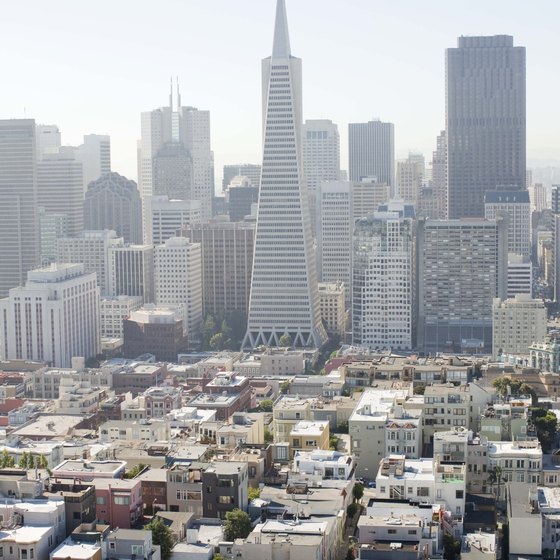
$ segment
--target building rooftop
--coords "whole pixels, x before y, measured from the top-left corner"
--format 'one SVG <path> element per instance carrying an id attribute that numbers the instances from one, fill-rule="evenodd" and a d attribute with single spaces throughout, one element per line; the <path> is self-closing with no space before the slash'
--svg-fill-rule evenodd
<path id="1" fill-rule="evenodd" d="M 232 461 L 217 461 L 211 463 L 208 467 L 205 472 L 210 473 L 215 473 L 219 476 L 220 475 L 227 475 L 236 474 L 245 468 L 247 468 L 247 463 Z"/>
<path id="2" fill-rule="evenodd" d="M 58 437 L 66 437 L 71 436 L 72 431 L 78 425 L 85 420 L 85 416 L 77 415 L 40 414 L 36 418 L 14 430 L 11 435 L 15 436 L 36 438 L 42 436 L 42 439 L 52 439 Z"/>
<path id="3" fill-rule="evenodd" d="M 329 423 L 328 421 L 310 421 L 302 420 L 297 423 L 292 429 L 290 433 L 291 436 L 321 436 L 328 427 Z"/>
<path id="4" fill-rule="evenodd" d="M 227 407 L 232 405 L 239 398 L 239 394 L 223 395 L 201 393 L 191 400 L 189 404 L 196 407 L 201 406 L 223 407 Z"/>
<path id="5" fill-rule="evenodd" d="M 64 541 L 56 548 L 55 548 L 51 554 L 51 558 L 54 560 L 65 560 L 69 559 L 76 560 L 88 560 L 94 557 L 97 552 L 101 550 L 101 543 L 77 542 L 70 537 L 69 537 Z"/>
<path id="6" fill-rule="evenodd" d="M 123 470 L 126 466 L 126 461 L 96 461 L 74 460 L 66 460 L 53 468 L 53 474 L 56 475 L 57 471 L 84 473 L 91 473 L 94 477 L 96 473 L 116 473 L 120 470 Z"/>

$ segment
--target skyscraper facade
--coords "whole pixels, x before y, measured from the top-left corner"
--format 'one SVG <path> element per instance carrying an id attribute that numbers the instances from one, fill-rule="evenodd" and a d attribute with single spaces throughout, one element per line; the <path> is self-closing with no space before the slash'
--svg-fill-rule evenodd
<path id="1" fill-rule="evenodd" d="M 260 185 L 261 165 L 253 164 L 228 164 L 223 166 L 223 174 L 222 189 L 225 191 L 233 178 L 239 176 L 244 176 L 250 178 L 251 184 L 258 188 Z"/>
<path id="2" fill-rule="evenodd" d="M 322 181 L 335 181 L 340 179 L 340 139 L 337 125 L 330 120 L 321 119 L 319 120 L 306 120 L 303 126 L 302 143 L 304 175 L 308 189 L 316 189 Z"/>
<path id="3" fill-rule="evenodd" d="M 376 120 L 365 123 L 349 123 L 349 180 L 354 181 L 360 181 L 366 178 L 376 178 L 378 183 L 384 183 L 393 188 L 394 183 L 394 124 Z"/>
<path id="4" fill-rule="evenodd" d="M 272 56 L 263 60 L 263 105 L 264 121 L 263 132 L 264 150 L 255 243 L 255 253 L 252 278 L 247 332 L 242 346 L 277 345 L 284 334 L 290 335 L 293 345 L 321 347 L 328 338 L 321 322 L 314 250 L 308 198 L 304 182 L 301 145 L 302 123 L 301 60 L 291 55 L 284 0 L 277 0 L 277 6 Z"/>
<path id="5" fill-rule="evenodd" d="M 524 189 L 526 182 L 526 107 L 525 48 L 514 46 L 512 35 L 459 37 L 457 47 L 446 49 L 446 117 L 448 176 L 448 215 L 450 219 L 465 217 L 484 217 L 484 196 L 486 191 L 506 186 L 511 189 Z"/>
<path id="6" fill-rule="evenodd" d="M 26 278 L 26 273 L 38 264 L 40 248 L 39 243 L 39 224 L 37 206 L 36 149 L 35 120 L 31 119 L 14 119 L 12 120 L 0 120 L 0 288 L 0 297 L 6 297 L 10 289 L 23 284 Z"/>
<path id="7" fill-rule="evenodd" d="M 83 169 L 83 178 L 84 192 L 86 192 L 90 183 L 98 179 L 105 174 L 111 172 L 110 137 L 106 135 L 90 134 L 83 137 L 83 143 L 75 149 L 76 159 L 82 163 Z"/>

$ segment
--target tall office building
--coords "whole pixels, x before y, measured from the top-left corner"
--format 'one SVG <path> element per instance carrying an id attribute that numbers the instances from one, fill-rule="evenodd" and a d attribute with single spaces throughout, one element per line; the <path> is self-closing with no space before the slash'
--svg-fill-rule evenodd
<path id="1" fill-rule="evenodd" d="M 37 160 L 41 160 L 45 154 L 49 154 L 58 153 L 61 146 L 61 134 L 57 125 L 44 125 L 36 124 L 36 150 Z"/>
<path id="2" fill-rule="evenodd" d="M 193 224 L 183 230 L 182 235 L 189 238 L 192 243 L 200 244 L 202 253 L 203 314 L 217 314 L 225 312 L 241 312 L 245 317 L 248 311 L 253 261 L 255 225 L 250 222 L 224 222 L 217 220 L 212 220 L 208 222 Z"/>
<path id="3" fill-rule="evenodd" d="M 109 250 L 110 247 L 120 247 L 124 246 L 123 238 L 118 236 L 114 230 L 102 230 L 100 231 L 85 231 L 80 235 L 76 237 L 65 237 L 58 239 L 56 250 L 56 262 L 63 263 L 78 263 L 83 264 L 85 273 L 96 273 L 97 282 L 100 289 L 101 296 L 109 293 L 109 271 L 110 267 Z"/>
<path id="4" fill-rule="evenodd" d="M 352 123 L 348 124 L 349 138 L 349 180 L 354 181 L 361 181 L 366 178 L 376 178 L 377 182 L 386 184 L 392 188 L 394 184 L 394 125 L 376 120 L 365 123 Z"/>
<path id="5" fill-rule="evenodd" d="M 84 230 L 84 206 L 83 173 L 82 163 L 76 160 L 74 153 L 70 150 L 63 149 L 57 153 L 45 153 L 42 160 L 37 162 L 37 192 L 38 204 L 45 209 L 45 213 L 61 213 L 67 216 L 66 226 L 68 236 L 77 236 Z"/>
<path id="6" fill-rule="evenodd" d="M 90 183 L 111 172 L 110 137 L 107 135 L 88 134 L 83 136 L 83 144 L 75 148 L 76 159 L 82 163 L 83 169 L 83 189 L 85 194 Z"/>
<path id="7" fill-rule="evenodd" d="M 118 236 L 122 236 L 126 243 L 140 243 L 142 239 L 142 204 L 136 183 L 117 173 L 111 172 L 98 179 L 90 184 L 86 193 L 84 204 L 84 230 L 114 230 Z"/>
<path id="8" fill-rule="evenodd" d="M 303 177 L 301 144 L 302 124 L 301 60 L 291 55 L 284 0 L 278 0 L 277 4 L 272 56 L 263 60 L 263 105 L 264 121 L 263 132 L 264 150 L 255 244 L 255 251 L 249 308 L 248 327 L 243 346 L 277 345 L 283 334 L 290 336 L 294 345 L 321 347 L 328 338 L 321 322 L 314 250 L 308 198 Z"/>
<path id="9" fill-rule="evenodd" d="M 526 110 L 525 47 L 515 47 L 511 35 L 459 37 L 457 48 L 446 49 L 446 117 L 448 172 L 448 214 L 451 219 L 466 217 L 484 217 L 484 196 L 486 191 L 506 186 L 511 189 L 524 189 L 526 180 Z"/>
<path id="10" fill-rule="evenodd" d="M 214 192 L 214 176 L 213 154 L 211 150 L 210 129 L 210 111 L 199 110 L 193 107 L 182 107 L 179 89 L 177 84 L 177 96 L 174 104 L 172 87 L 170 94 L 169 106 L 142 113 L 141 118 L 141 137 L 139 153 L 139 185 L 142 198 L 156 194 L 159 187 L 160 193 L 176 197 L 170 190 L 186 191 L 185 184 L 190 183 L 190 197 L 201 202 L 203 220 L 212 216 L 212 199 Z M 173 187 L 164 173 L 165 169 L 172 171 L 171 175 L 179 182 L 179 186 Z M 174 164 L 171 160 L 174 151 L 178 161 Z M 189 157 L 192 161 L 192 166 L 186 164 Z M 183 171 L 187 174 L 186 178 L 181 175 Z M 165 193 L 161 184 L 165 186 Z"/>
<path id="11" fill-rule="evenodd" d="M 352 239 L 354 223 L 353 198 L 352 183 L 345 181 L 324 182 L 319 185 L 316 200 L 316 232 L 318 277 L 321 282 L 344 284 L 346 304 L 348 309 L 351 299 L 351 287 Z"/>
<path id="12" fill-rule="evenodd" d="M 113 296 L 125 295 L 132 296 L 142 296 L 145 303 L 154 303 L 154 250 L 152 245 L 120 245 L 118 246 L 110 246 L 108 251 L 109 257 L 109 263 L 107 280 L 108 284 L 108 295 Z"/>
<path id="13" fill-rule="evenodd" d="M 507 216 L 508 222 L 508 252 L 520 255 L 526 257 L 530 257 L 531 253 L 531 216 L 529 192 L 525 189 L 519 190 L 490 190 L 485 193 L 485 218 L 491 220 L 495 219 L 499 215 Z"/>
<path id="14" fill-rule="evenodd" d="M 545 186 L 541 183 L 536 183 L 531 185 L 530 185 L 529 189 L 531 202 L 531 211 L 541 212 L 548 207 L 547 198 L 547 191 Z"/>
<path id="15" fill-rule="evenodd" d="M 37 266 L 40 252 L 39 239 L 39 224 L 37 208 L 36 146 L 35 123 L 34 119 L 0 120 L 0 297 L 7 297 L 9 289 L 22 285 L 25 281 L 27 272 Z"/>
<path id="16" fill-rule="evenodd" d="M 202 265 L 201 246 L 197 243 L 192 243 L 184 237 L 173 237 L 166 240 L 164 244 L 154 248 L 154 265 L 155 297 L 157 306 L 183 307 L 185 329 L 190 340 L 197 337 L 202 321 Z"/>
<path id="17" fill-rule="evenodd" d="M 177 199 L 184 200 L 193 198 L 194 194 L 193 161 L 190 154 L 182 142 L 170 142 L 163 145 L 158 151 L 153 160 L 153 196 L 166 196 L 172 199 Z"/>
<path id="18" fill-rule="evenodd" d="M 410 154 L 406 160 L 397 162 L 396 185 L 398 196 L 399 198 L 417 205 L 425 174 L 425 162 L 422 154 Z"/>
<path id="19" fill-rule="evenodd" d="M 223 166 L 223 173 L 222 190 L 226 190 L 232 179 L 237 176 L 241 176 L 248 177 L 252 185 L 258 188 L 260 186 L 261 170 L 261 165 L 255 164 L 228 164 Z"/>
<path id="20" fill-rule="evenodd" d="M 387 203 L 390 199 L 390 187 L 385 183 L 379 183 L 374 180 L 363 180 L 359 182 L 351 182 L 353 205 L 353 214 L 354 220 L 365 217 L 376 212 L 381 204 Z"/>
<path id="21" fill-rule="evenodd" d="M 56 257 L 57 244 L 58 240 L 68 235 L 67 224 L 68 218 L 67 214 L 60 213 L 46 212 L 44 207 L 38 207 L 39 220 L 40 242 L 40 262 L 41 266 L 45 266 L 55 261 Z M 76 261 L 57 261 L 60 262 L 78 262 Z"/>
<path id="22" fill-rule="evenodd" d="M 316 189 L 321 182 L 340 180 L 340 139 L 337 125 L 330 120 L 321 119 L 319 120 L 306 120 L 303 126 L 302 141 L 303 165 L 305 181 L 308 189 Z"/>
<path id="23" fill-rule="evenodd" d="M 9 359 L 45 361 L 56 367 L 69 368 L 73 357 L 91 357 L 100 354 L 99 291 L 94 274 L 86 274 L 82 264 L 55 264 L 47 267 L 29 271 L 25 286 L 11 289 L 8 297 L 0 300 L 0 330 L 2 334 L 3 358 Z"/>
<path id="24" fill-rule="evenodd" d="M 230 182 L 226 191 L 226 198 L 230 222 L 240 222 L 247 216 L 251 214 L 253 205 L 258 203 L 258 188 L 252 184 L 250 179 L 245 176 L 236 176 Z"/>
<path id="25" fill-rule="evenodd" d="M 201 220 L 201 205 L 200 201 L 194 200 L 171 200 L 166 196 L 152 196 L 145 199 L 146 212 L 150 219 L 146 222 L 150 229 L 146 233 L 146 238 L 149 243 L 156 246 L 162 244 L 168 239 L 176 236 L 178 230 L 190 224 L 200 222 Z"/>
<path id="26" fill-rule="evenodd" d="M 448 194 L 447 175 L 447 136 L 445 131 L 441 131 L 436 140 L 436 149 L 432 154 L 432 184 L 433 194 L 436 199 L 436 212 L 434 216 L 430 216 L 434 219 L 447 219 L 448 215 L 448 205 L 447 198 Z"/>
<path id="27" fill-rule="evenodd" d="M 357 220 L 354 231 L 353 243 L 352 286 L 352 328 L 354 344 L 381 350 L 390 349 L 406 350 L 412 348 L 413 296 L 413 244 L 412 219 L 407 215 L 415 216 L 412 207 L 406 208 L 402 203 L 400 211 L 378 212 L 365 218 Z"/>
<path id="28" fill-rule="evenodd" d="M 495 297 L 505 298 L 507 286 L 507 221 L 499 217 L 495 222 L 481 219 L 443 220 L 419 220 L 417 233 L 418 337 L 418 347 L 429 352 L 446 350 L 457 351 L 474 347 L 487 353 L 492 344 L 492 304 Z"/>

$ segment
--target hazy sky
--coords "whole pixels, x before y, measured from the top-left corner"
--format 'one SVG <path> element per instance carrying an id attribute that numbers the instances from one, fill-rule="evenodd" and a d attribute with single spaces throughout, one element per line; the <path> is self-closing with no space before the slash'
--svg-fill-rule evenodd
<path id="1" fill-rule="evenodd" d="M 260 60 L 271 52 L 275 0 L 62 0 L 47 3 L 43 0 L 2 1 L 0 31 L 0 58 L 2 81 L 0 88 L 0 118 L 21 117 L 25 114 L 40 123 L 59 125 L 65 144 L 79 144 L 84 133 L 111 134 L 113 169 L 136 179 L 136 140 L 140 134 L 140 112 L 167 104 L 169 76 L 180 76 L 183 104 L 211 110 L 212 138 L 218 180 L 224 163 L 259 162 L 261 155 L 261 109 Z M 347 123 L 378 118 L 395 123 L 396 156 L 405 157 L 409 149 L 430 154 L 444 122 L 444 52 L 462 34 L 513 34 L 516 44 L 527 47 L 528 158 L 560 159 L 558 29 L 560 3 L 556 0 L 398 0 L 287 0 L 292 52 L 303 59 L 304 118 L 330 118 L 340 126 L 342 165 L 347 163 Z"/>

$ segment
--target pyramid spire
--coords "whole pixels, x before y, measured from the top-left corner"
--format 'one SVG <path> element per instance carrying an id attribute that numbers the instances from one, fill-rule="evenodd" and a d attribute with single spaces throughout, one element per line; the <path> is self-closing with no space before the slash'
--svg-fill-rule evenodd
<path id="1" fill-rule="evenodd" d="M 291 53 L 287 20 L 285 4 L 285 0 L 277 0 L 276 14 L 274 35 L 272 55 L 272 58 L 286 59 L 290 57 Z"/>

